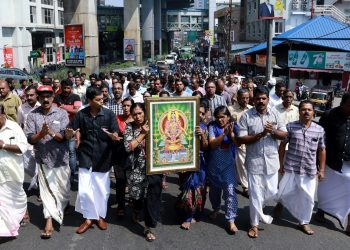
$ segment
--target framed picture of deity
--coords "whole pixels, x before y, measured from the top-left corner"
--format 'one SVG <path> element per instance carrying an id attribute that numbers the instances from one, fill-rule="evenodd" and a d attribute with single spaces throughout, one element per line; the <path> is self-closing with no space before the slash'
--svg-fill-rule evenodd
<path id="1" fill-rule="evenodd" d="M 199 125 L 199 97 L 177 97 L 175 98 L 147 98 L 146 102 L 147 118 L 150 129 L 147 140 L 147 175 L 169 172 L 177 172 L 194 171 L 198 170 L 199 140 L 195 133 L 195 127 Z"/>

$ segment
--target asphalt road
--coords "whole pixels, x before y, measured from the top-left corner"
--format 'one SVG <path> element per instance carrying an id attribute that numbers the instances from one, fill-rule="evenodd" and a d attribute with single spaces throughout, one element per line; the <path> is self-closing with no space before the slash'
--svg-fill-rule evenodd
<path id="1" fill-rule="evenodd" d="M 65 249 L 69 250 L 80 249 L 172 249 L 309 249 L 349 249 L 350 237 L 345 235 L 336 220 L 328 217 L 326 224 L 320 224 L 312 220 L 311 224 L 316 234 L 312 236 L 305 235 L 297 229 L 297 221 L 291 217 L 288 211 L 283 212 L 282 219 L 276 220 L 270 225 L 260 224 L 264 231 L 260 231 L 259 239 L 250 239 L 245 232 L 249 229 L 249 215 L 248 200 L 238 193 L 239 205 L 238 217 L 236 223 L 240 231 L 235 235 L 229 235 L 225 230 L 225 221 L 223 211 L 215 221 L 208 218 L 211 207 L 208 199 L 202 221 L 194 224 L 189 231 L 180 230 L 174 209 L 174 204 L 178 193 L 177 176 L 173 174 L 168 177 L 169 187 L 162 195 L 162 215 L 161 222 L 156 229 L 157 241 L 149 243 L 144 240 L 143 233 L 143 223 L 139 224 L 133 223 L 131 219 L 131 209 L 127 209 L 127 214 L 123 220 L 119 220 L 115 215 L 115 198 L 114 179 L 112 179 L 110 203 L 107 219 L 109 226 L 106 231 L 101 231 L 96 227 L 81 235 L 75 234 L 75 230 L 83 221 L 82 216 L 75 212 L 65 217 L 63 224 L 60 228 L 57 224 L 53 236 L 50 240 L 40 240 L 40 231 L 43 227 L 42 203 L 38 202 L 35 194 L 29 194 L 28 205 L 31 221 L 27 226 L 20 229 L 17 239 L 0 239 L 0 249 L 34 249 L 38 250 L 45 249 Z M 266 205 L 266 211 L 271 214 L 274 203 Z M 75 203 L 76 191 L 72 191 L 71 204 Z"/>

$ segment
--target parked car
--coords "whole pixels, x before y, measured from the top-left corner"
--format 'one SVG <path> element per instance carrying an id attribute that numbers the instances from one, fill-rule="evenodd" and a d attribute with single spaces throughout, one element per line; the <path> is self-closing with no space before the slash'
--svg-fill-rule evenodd
<path id="1" fill-rule="evenodd" d="M 12 78 L 17 81 L 21 80 L 22 79 L 28 80 L 29 79 L 29 75 L 25 72 L 19 69 L 15 68 L 0 68 L 0 79 Z"/>
<path id="2" fill-rule="evenodd" d="M 172 65 L 170 64 L 175 64 L 175 57 L 172 55 L 170 54 L 166 56 L 165 61 L 167 64 Z"/>

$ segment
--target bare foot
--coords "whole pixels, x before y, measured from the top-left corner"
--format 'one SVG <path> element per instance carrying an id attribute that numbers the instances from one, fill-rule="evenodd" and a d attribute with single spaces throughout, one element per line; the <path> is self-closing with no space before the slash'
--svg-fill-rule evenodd
<path id="1" fill-rule="evenodd" d="M 191 225 L 191 222 L 183 222 L 180 227 L 180 228 L 185 230 L 189 230 Z"/>
<path id="2" fill-rule="evenodd" d="M 193 218 L 192 217 L 191 224 L 195 224 L 197 221 Z"/>
<path id="3" fill-rule="evenodd" d="M 234 234 L 238 232 L 238 229 L 235 224 L 234 221 L 230 221 L 229 223 L 228 221 L 228 228 L 227 228 L 229 232 L 229 233 Z"/>

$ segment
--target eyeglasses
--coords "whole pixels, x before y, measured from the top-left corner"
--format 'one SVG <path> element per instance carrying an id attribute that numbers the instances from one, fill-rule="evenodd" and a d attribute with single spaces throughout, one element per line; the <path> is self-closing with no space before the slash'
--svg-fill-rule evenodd
<path id="1" fill-rule="evenodd" d="M 53 94 L 42 94 L 38 97 L 42 99 L 47 99 L 53 97 Z"/>

